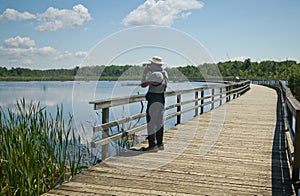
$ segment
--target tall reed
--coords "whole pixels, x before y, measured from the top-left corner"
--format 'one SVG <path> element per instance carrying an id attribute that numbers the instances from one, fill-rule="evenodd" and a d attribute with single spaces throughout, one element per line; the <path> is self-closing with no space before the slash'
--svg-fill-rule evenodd
<path id="1" fill-rule="evenodd" d="M 63 118 L 63 106 L 57 106 L 57 110 L 55 116 L 49 113 L 37 103 L 32 103 L 26 104 L 24 98 L 16 103 L 15 108 L 5 110 L 0 107 L 0 182 L 1 194 L 8 195 L 39 195 L 47 191 L 57 185 L 71 178 L 83 169 L 88 167 L 90 164 L 84 164 L 82 160 L 83 154 L 80 143 L 81 138 L 75 134 L 75 130 L 72 125 L 72 117 L 70 114 L 67 124 Z"/>

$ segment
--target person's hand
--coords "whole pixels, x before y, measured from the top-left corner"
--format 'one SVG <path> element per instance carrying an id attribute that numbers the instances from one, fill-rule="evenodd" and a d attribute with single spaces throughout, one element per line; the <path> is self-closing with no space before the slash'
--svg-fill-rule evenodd
<path id="1" fill-rule="evenodd" d="M 149 72 L 151 71 L 150 66 L 149 64 L 145 64 L 143 65 L 144 67 L 144 75 L 145 75 Z"/>
<path id="2" fill-rule="evenodd" d="M 144 88 L 148 86 L 149 84 L 149 82 L 142 82 L 141 85 L 142 88 Z"/>

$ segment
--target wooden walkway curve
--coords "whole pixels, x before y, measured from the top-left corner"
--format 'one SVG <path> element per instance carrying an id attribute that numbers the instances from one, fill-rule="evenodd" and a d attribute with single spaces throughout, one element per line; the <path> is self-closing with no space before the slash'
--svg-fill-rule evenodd
<path id="1" fill-rule="evenodd" d="M 122 155 L 110 158 L 82 173 L 73 178 L 71 182 L 65 183 L 45 195 L 178 195 L 292 195 L 293 193 L 285 150 L 285 142 L 280 113 L 277 109 L 277 95 L 275 90 L 263 86 L 251 85 L 251 89 L 242 96 L 222 106 L 168 130 L 165 135 L 165 150 L 161 151 L 144 153 L 133 151 L 124 152 Z"/>

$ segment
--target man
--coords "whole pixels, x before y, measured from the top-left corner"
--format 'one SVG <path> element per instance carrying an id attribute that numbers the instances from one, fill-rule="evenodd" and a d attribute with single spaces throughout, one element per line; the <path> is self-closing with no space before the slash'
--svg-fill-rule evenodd
<path id="1" fill-rule="evenodd" d="M 161 150 L 164 150 L 163 141 L 164 124 L 163 119 L 164 115 L 165 95 L 164 95 L 167 86 L 168 76 L 167 72 L 162 68 L 163 62 L 161 57 L 155 56 L 149 60 L 151 62 L 148 64 L 144 64 L 144 72 L 142 80 L 141 87 L 145 88 L 145 87 L 149 86 L 148 91 L 146 95 L 146 100 L 148 101 L 146 113 L 147 122 L 148 142 L 149 146 L 144 150 L 153 150 L 157 148 Z M 150 76 L 147 78 L 147 74 Z"/>

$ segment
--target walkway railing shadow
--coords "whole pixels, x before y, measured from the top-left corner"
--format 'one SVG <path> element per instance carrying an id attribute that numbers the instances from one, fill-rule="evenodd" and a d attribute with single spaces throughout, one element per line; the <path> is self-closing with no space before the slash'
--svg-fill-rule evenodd
<path id="1" fill-rule="evenodd" d="M 272 157 L 272 195 L 291 195 L 293 194 L 292 189 L 293 191 L 291 176 L 289 170 L 289 165 L 286 147 L 287 143 L 285 137 L 284 113 L 282 106 L 282 98 L 279 89 L 277 89 L 278 97 L 277 105 L 276 120 L 276 126 L 273 140 Z"/>
<path id="2" fill-rule="evenodd" d="M 272 157 L 276 158 L 274 157 L 280 156 L 280 163 L 272 162 L 273 174 L 280 172 L 282 176 L 274 176 L 272 184 L 274 188 L 274 191 L 279 189 L 280 187 L 282 195 L 289 195 L 291 194 L 286 192 L 287 189 L 292 183 L 294 188 L 297 196 L 300 185 L 299 173 L 300 163 L 300 103 L 295 98 L 287 86 L 285 81 L 264 80 L 262 81 L 252 81 L 252 83 L 268 86 L 277 90 L 278 95 L 277 114 L 277 119 Z M 278 187 L 279 182 L 283 186 Z"/>

